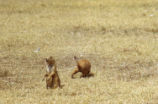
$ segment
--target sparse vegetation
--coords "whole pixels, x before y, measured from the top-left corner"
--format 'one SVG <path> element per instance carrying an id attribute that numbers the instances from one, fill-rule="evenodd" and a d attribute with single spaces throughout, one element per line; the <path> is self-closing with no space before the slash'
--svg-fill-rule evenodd
<path id="1" fill-rule="evenodd" d="M 16 0 L 0 0 L 0 94 L 0 104 L 61 104 L 65 103 L 70 104 L 127 104 L 158 104 L 158 92 L 157 94 L 158 86 L 158 40 L 158 17 L 158 2 L 154 0 L 91 0 Z M 61 84 L 65 86 L 61 89 L 46 90 L 45 83 L 42 79 L 45 72 L 44 58 L 52 55 L 56 59 L 60 77 L 61 79 Z M 76 64 L 73 59 L 73 55 L 88 59 L 92 65 L 91 69 L 95 76 L 88 78 L 81 78 L 71 79 L 71 73 Z M 35 52 L 33 51 L 40 47 L 40 51 Z"/>

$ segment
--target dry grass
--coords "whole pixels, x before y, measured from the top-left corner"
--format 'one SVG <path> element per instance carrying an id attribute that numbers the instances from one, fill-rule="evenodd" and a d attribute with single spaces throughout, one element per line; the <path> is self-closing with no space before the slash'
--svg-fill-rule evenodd
<path id="1" fill-rule="evenodd" d="M 158 40 L 157 42 L 158 24 L 157 15 L 158 9 L 158 2 L 155 0 L 94 0 L 49 0 L 0 0 L 0 79 L 0 104 L 70 104 L 158 104 L 158 92 L 157 94 L 158 86 Z M 62 85 L 64 85 L 63 89 L 46 90 L 45 83 L 41 81 L 45 72 L 44 58 L 51 55 L 54 56 L 57 61 L 59 73 Z M 81 78 L 71 79 L 71 73 L 75 63 L 72 57 L 75 55 L 82 58 L 88 58 L 92 64 L 92 72 L 94 72 L 95 76 L 90 78 Z M 39 52 L 34 52 L 37 48 L 41 48 Z"/>

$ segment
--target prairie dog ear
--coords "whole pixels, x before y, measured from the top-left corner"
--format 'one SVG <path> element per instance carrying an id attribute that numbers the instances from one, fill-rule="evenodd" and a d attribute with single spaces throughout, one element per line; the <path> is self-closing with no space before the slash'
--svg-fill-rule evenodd
<path id="1" fill-rule="evenodd" d="M 48 58 L 53 59 L 53 57 L 51 56 Z"/>

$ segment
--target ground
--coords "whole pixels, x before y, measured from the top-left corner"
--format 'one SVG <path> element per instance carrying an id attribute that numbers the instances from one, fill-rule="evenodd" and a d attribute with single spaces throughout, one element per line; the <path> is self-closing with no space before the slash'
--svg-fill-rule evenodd
<path id="1" fill-rule="evenodd" d="M 154 0 L 75 0 L 4 0 L 0 0 L 0 104 L 79 104 L 158 104 L 158 54 L 158 13 L 158 1 Z M 45 81 L 42 81 L 46 68 L 45 70 L 44 58 L 52 56 L 56 59 L 59 75 L 63 89 L 48 89 L 47 91 Z M 73 59 L 74 55 L 82 59 L 86 58 L 91 62 L 92 66 L 91 70 L 94 74 L 94 77 L 86 78 L 79 78 L 80 73 L 75 76 L 75 79 L 71 79 L 71 74 L 76 64 Z"/>

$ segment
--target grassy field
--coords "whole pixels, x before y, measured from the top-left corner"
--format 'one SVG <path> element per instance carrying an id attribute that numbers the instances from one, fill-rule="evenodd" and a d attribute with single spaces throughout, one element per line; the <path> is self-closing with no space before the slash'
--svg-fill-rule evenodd
<path id="1" fill-rule="evenodd" d="M 154 0 L 0 0 L 0 104 L 158 104 L 158 26 L 158 1 Z M 53 56 L 57 62 L 59 74 L 63 88 L 61 89 L 52 89 L 46 90 L 45 81 L 41 81 L 45 72 L 45 68 L 44 59 L 49 56 Z M 80 58 L 86 58 L 92 63 L 92 71 L 96 76 L 89 78 L 79 78 L 79 74 L 77 74 L 75 79 L 71 79 L 72 70 L 76 65 L 73 59 L 74 54 Z M 39 48 L 41 49 L 38 53 L 34 51 Z"/>

